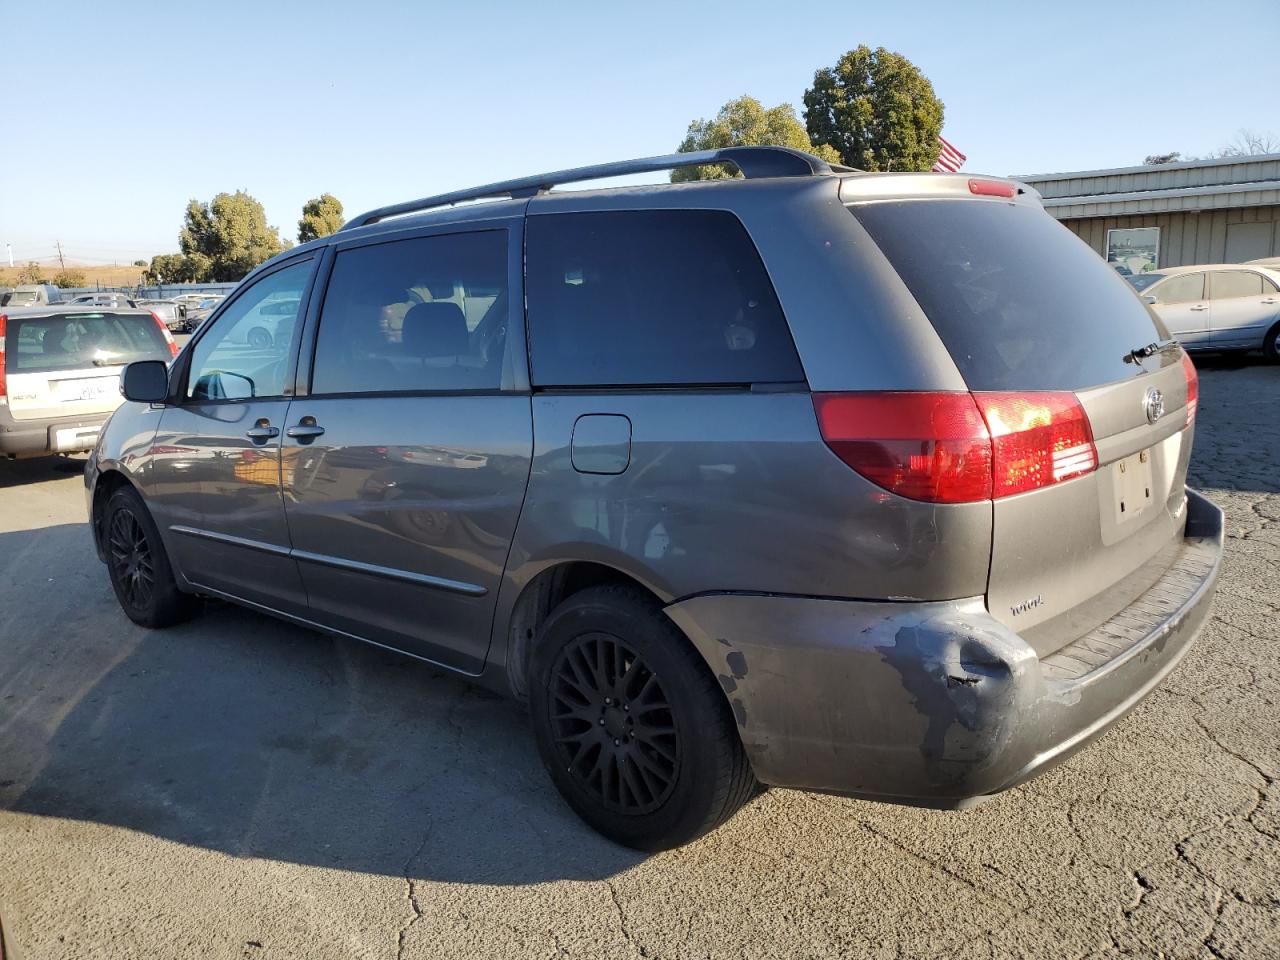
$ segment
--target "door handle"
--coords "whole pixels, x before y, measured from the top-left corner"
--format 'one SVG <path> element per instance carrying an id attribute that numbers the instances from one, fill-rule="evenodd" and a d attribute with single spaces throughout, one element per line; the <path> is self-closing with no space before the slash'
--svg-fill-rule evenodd
<path id="1" fill-rule="evenodd" d="M 1270 305 L 1275 304 L 1280 301 L 1274 298 L 1268 298 L 1261 301 L 1262 304 Z"/>
<path id="2" fill-rule="evenodd" d="M 1199 304 L 1201 305 L 1195 305 L 1188 308 L 1192 311 L 1198 311 L 1196 312 L 1204 311 L 1208 309 L 1207 305 Z"/>
<path id="3" fill-rule="evenodd" d="M 308 443 L 325 433 L 325 429 L 317 424 L 315 418 L 310 416 L 304 416 L 297 425 L 287 428 L 286 433 L 288 437 L 296 439 L 301 443 Z"/>
<path id="4" fill-rule="evenodd" d="M 256 422 L 255 426 L 245 431 L 245 436 L 256 443 L 261 443 L 279 436 L 279 429 L 270 425 L 269 421 L 264 418 Z"/>

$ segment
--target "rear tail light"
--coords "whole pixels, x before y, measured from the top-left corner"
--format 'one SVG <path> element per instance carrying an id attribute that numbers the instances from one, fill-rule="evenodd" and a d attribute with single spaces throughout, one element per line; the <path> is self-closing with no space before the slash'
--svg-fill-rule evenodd
<path id="1" fill-rule="evenodd" d="M 5 341 L 7 322 L 7 316 L 0 313 L 0 397 L 5 397 L 7 392 L 6 383 L 6 372 Z"/>
<path id="2" fill-rule="evenodd" d="M 874 483 L 898 495 L 912 499 L 938 503 L 958 503 L 990 499 L 992 473 L 990 436 L 973 396 L 968 393 L 913 393 L 863 393 L 813 394 L 813 400 L 824 442 L 849 466 Z"/>
<path id="3" fill-rule="evenodd" d="M 1095 470 L 1098 461 L 1088 418 L 1075 395 L 1069 392 L 999 393 L 906 392 L 902 393 L 820 393 L 812 395 L 820 429 L 827 446 L 855 471 L 883 488 L 906 498 L 938 503 L 972 502 L 1008 496 L 1048 486 Z"/>
<path id="4" fill-rule="evenodd" d="M 157 313 L 152 311 L 151 316 L 161 330 L 172 357 L 176 357 L 179 351 L 178 346 L 167 326 Z"/>
<path id="5" fill-rule="evenodd" d="M 1198 407 L 1198 374 L 1190 357 L 1184 350 L 1182 358 L 1182 363 L 1186 384 L 1187 397 L 1185 426 L 1189 427 L 1194 422 Z M 0 347 L 2 347 L 2 336 L 3 330 L 0 326 Z"/>
<path id="6" fill-rule="evenodd" d="M 1097 466 L 1098 460 L 1088 417 L 1075 395 L 1070 392 L 1043 392 L 1039 393 L 978 393 L 975 397 L 991 434 L 993 451 L 993 497 L 998 498 L 1044 487 L 1093 471 Z"/>

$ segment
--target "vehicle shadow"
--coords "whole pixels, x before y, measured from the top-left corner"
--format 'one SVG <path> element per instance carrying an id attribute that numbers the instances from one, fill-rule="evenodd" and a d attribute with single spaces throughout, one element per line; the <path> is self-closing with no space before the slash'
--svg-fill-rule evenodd
<path id="1" fill-rule="evenodd" d="M 14 460 L 0 460 L 0 489 L 16 486 L 62 479 L 70 475 L 83 475 L 85 467 L 85 459 L 79 456 L 65 457 L 50 456 L 44 457 Z"/>
<path id="2" fill-rule="evenodd" d="M 520 708 L 425 664 L 355 642 L 329 638 L 224 604 L 210 603 L 196 620 L 162 632 L 138 629 L 120 614 L 82 524 L 0 535 L 0 559 L 0 573 L 14 590 L 0 621 L 0 810 L 115 825 L 220 852 L 387 875 L 470 883 L 507 884 L 607 877 L 636 864 L 642 857 L 605 841 L 578 821 L 550 786 Z"/>

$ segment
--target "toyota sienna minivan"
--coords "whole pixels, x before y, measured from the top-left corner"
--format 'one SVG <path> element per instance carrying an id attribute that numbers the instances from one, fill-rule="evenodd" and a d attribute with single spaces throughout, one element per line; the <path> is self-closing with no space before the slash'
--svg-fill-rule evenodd
<path id="1" fill-rule="evenodd" d="M 677 846 L 718 826 L 765 784 L 939 808 L 965 808 L 1037 775 L 1099 735 L 1151 691 L 1186 654 L 1208 615 L 1222 549 L 1222 513 L 1185 484 L 1197 408 L 1197 375 L 1186 354 L 1126 282 L 1043 210 L 1034 191 L 1009 179 L 926 173 L 865 174 L 781 148 L 733 148 L 563 171 L 381 208 L 259 267 L 221 304 L 172 364 L 135 362 L 121 375 L 124 396 L 86 467 L 87 494 L 96 544 L 124 613 L 149 628 L 177 623 L 209 596 L 427 660 L 527 702 L 538 748 L 552 781 L 582 819 L 613 840 L 645 850 Z M 556 192 L 556 184 L 710 163 L 733 165 L 733 180 Z M 247 336 L 268 302 L 295 305 L 270 341 Z"/>

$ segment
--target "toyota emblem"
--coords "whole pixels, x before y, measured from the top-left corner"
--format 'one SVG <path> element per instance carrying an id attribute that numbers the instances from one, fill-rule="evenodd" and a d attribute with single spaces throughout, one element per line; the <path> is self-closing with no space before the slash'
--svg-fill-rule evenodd
<path id="1" fill-rule="evenodd" d="M 1164 398 L 1162 392 L 1156 388 L 1151 388 L 1146 393 L 1144 401 L 1144 410 L 1149 423 L 1154 424 L 1164 415 Z"/>

